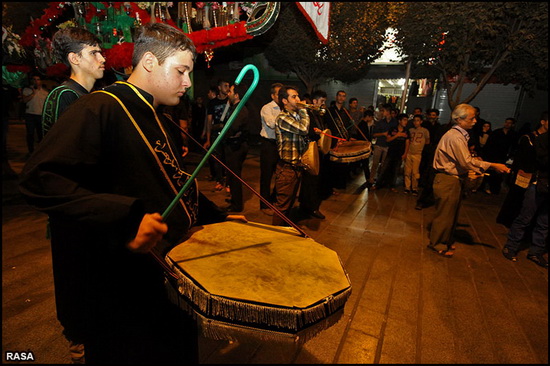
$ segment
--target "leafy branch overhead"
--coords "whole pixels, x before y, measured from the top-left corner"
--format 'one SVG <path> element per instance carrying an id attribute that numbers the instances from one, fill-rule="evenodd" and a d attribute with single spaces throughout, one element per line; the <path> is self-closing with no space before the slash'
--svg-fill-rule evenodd
<path id="1" fill-rule="evenodd" d="M 304 19 L 295 4 L 287 3 L 282 9 L 277 23 L 270 32 L 271 40 L 265 51 L 265 55 L 272 67 L 281 72 L 295 72 L 310 93 L 316 86 L 330 80 L 338 80 L 344 82 L 354 82 L 365 76 L 369 69 L 371 63 L 382 54 L 385 37 L 385 32 L 390 24 L 391 3 L 361 2 L 353 3 L 331 3 L 330 16 L 330 35 L 328 44 L 324 45 L 319 41 L 312 28 Z"/>
<path id="2" fill-rule="evenodd" d="M 479 93 L 488 82 L 514 83 L 532 91 L 536 87 L 547 89 L 548 57 L 548 3 L 518 2 L 411 2 L 402 4 L 402 9 L 396 23 L 396 42 L 406 59 L 411 61 L 413 66 L 413 76 L 426 76 L 419 73 L 435 69 L 442 77 L 443 86 L 447 89 L 451 108 L 460 103 L 468 103 Z M 476 83 L 476 88 L 467 95 L 462 95 L 464 83 Z"/>

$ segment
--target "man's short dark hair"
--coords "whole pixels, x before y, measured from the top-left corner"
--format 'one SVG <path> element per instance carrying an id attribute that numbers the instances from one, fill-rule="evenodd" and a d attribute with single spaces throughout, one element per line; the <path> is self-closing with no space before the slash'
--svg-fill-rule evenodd
<path id="1" fill-rule="evenodd" d="M 221 78 L 219 79 L 218 80 L 217 86 L 221 86 L 221 85 L 226 83 L 230 85 L 232 84 L 226 79 Z"/>
<path id="2" fill-rule="evenodd" d="M 317 90 L 312 93 L 311 98 L 312 100 L 316 100 L 322 98 L 327 98 L 327 93 L 325 91 L 321 90 Z"/>
<path id="3" fill-rule="evenodd" d="M 276 88 L 280 88 L 284 86 L 282 83 L 278 82 L 272 84 L 270 90 L 271 94 L 274 94 Z"/>
<path id="4" fill-rule="evenodd" d="M 363 115 L 363 117 L 367 116 L 371 116 L 374 117 L 374 112 L 371 110 L 370 109 L 366 109 Z"/>
<path id="5" fill-rule="evenodd" d="M 286 99 L 288 100 L 289 95 L 288 91 L 290 90 L 294 90 L 298 93 L 298 89 L 296 87 L 289 85 L 284 85 L 279 89 L 278 96 L 278 104 L 282 112 L 283 110 L 284 112 L 284 104 L 281 100 Z"/>
<path id="6" fill-rule="evenodd" d="M 58 30 L 53 36 L 52 41 L 53 55 L 57 62 L 61 62 L 69 67 L 71 66 L 67 56 L 71 53 L 79 54 L 87 46 L 101 46 L 101 40 L 95 35 L 84 28 L 76 27 L 71 27 Z"/>
<path id="7" fill-rule="evenodd" d="M 408 118 L 409 118 L 407 114 L 403 113 L 401 113 L 396 116 L 397 121 L 400 121 L 405 118 L 408 120 Z"/>
<path id="8" fill-rule="evenodd" d="M 431 108 L 427 110 L 426 113 L 429 114 L 432 112 L 435 112 L 438 117 L 440 113 L 440 111 L 436 108 Z"/>
<path id="9" fill-rule="evenodd" d="M 382 104 L 381 109 L 387 110 L 389 113 L 393 109 L 392 105 L 388 103 L 384 103 L 386 104 Z"/>
<path id="10" fill-rule="evenodd" d="M 132 65 L 135 69 L 146 52 L 151 52 L 157 59 L 161 66 L 166 59 L 178 51 L 190 51 L 194 60 L 196 57 L 196 49 L 192 41 L 180 30 L 167 24 L 161 23 L 148 23 L 138 29 L 136 39 L 134 43 L 134 50 L 132 58 Z"/>

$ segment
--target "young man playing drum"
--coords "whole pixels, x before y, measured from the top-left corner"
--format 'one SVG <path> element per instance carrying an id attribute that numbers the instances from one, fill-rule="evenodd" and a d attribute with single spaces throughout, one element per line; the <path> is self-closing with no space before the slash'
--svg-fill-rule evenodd
<path id="1" fill-rule="evenodd" d="M 66 260 L 79 263 L 77 277 L 83 279 L 77 295 L 83 298 L 81 311 L 84 316 L 81 324 L 87 363 L 145 364 L 198 363 L 196 322 L 169 301 L 165 291 L 165 273 L 159 261 L 170 247 L 181 242 L 188 229 L 194 225 L 223 221 L 227 216 L 198 191 L 196 181 L 184 194 L 169 217 L 162 217 L 160 213 L 168 207 L 191 175 L 182 169 L 184 163 L 178 149 L 164 127 L 168 122 L 156 109 L 162 105 L 176 105 L 191 85 L 190 74 L 194 67 L 195 47 L 183 32 L 163 23 L 152 23 L 140 28 L 135 42 L 133 58 L 133 71 L 127 82 L 119 82 L 80 98 L 67 108 L 24 167 L 19 188 L 30 204 L 49 215 L 53 235 L 79 248 L 67 253 Z"/>
<path id="2" fill-rule="evenodd" d="M 300 100 L 298 90 L 291 86 L 284 86 L 280 88 L 278 95 L 278 101 L 281 111 L 277 118 L 275 129 L 280 160 L 277 164 L 275 179 L 276 200 L 274 206 L 286 216 L 290 213 L 298 192 L 303 169 L 300 162 L 302 154 L 306 151 L 307 145 L 304 138 L 308 133 L 310 120 L 307 109 L 298 107 Z M 284 220 L 274 213 L 272 224 L 281 226 Z"/>

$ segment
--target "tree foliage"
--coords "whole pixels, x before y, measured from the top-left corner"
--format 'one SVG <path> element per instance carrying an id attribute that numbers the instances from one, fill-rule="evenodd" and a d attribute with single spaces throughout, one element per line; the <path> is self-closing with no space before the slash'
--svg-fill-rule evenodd
<path id="1" fill-rule="evenodd" d="M 410 60 L 414 70 L 436 70 L 442 77 L 443 86 L 447 89 L 449 105 L 453 109 L 457 104 L 471 102 L 489 81 L 496 81 L 507 84 L 512 83 L 533 91 L 535 87 L 547 89 L 548 57 L 548 2 L 408 2 L 400 5 L 395 26 L 396 32 L 396 43 L 401 49 L 406 61 Z M 468 95 L 462 96 L 463 85 L 468 82 L 476 83 L 476 88 Z"/>
<path id="2" fill-rule="evenodd" d="M 288 3 L 282 8 L 276 26 L 271 30 L 272 38 L 264 54 L 272 67 L 281 72 L 294 72 L 305 85 L 309 93 L 321 83 L 331 80 L 338 80 L 344 82 L 354 82 L 365 76 L 372 61 L 379 57 L 383 51 L 386 30 L 389 24 L 392 4 L 388 3 L 368 2 L 356 2 L 352 3 L 331 3 L 330 14 L 330 33 L 328 45 L 321 44 L 312 27 L 294 3 Z"/>

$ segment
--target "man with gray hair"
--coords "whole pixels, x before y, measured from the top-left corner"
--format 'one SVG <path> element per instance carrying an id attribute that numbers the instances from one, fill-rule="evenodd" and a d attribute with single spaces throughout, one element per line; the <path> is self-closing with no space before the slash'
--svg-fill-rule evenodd
<path id="1" fill-rule="evenodd" d="M 443 135 L 436 149 L 433 164 L 436 174 L 433 184 L 433 188 L 435 199 L 435 217 L 432 223 L 429 235 L 430 242 L 428 248 L 440 255 L 449 258 L 454 254 L 453 236 L 457 221 L 461 202 L 463 183 L 470 169 L 482 175 L 487 169 L 492 169 L 500 173 L 509 173 L 510 169 L 505 164 L 487 162 L 482 160 L 473 159 L 468 148 L 469 130 L 476 124 L 475 108 L 467 104 L 460 104 L 452 111 L 453 127 Z"/>

